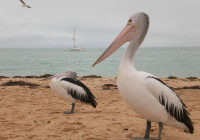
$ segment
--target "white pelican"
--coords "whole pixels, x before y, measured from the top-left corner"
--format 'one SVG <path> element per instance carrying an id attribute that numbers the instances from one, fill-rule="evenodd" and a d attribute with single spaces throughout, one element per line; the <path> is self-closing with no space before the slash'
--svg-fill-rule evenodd
<path id="1" fill-rule="evenodd" d="M 50 84 L 50 88 L 55 92 L 65 99 L 66 99 L 72 102 L 72 107 L 70 112 L 64 112 L 64 114 L 71 114 L 74 112 L 75 102 L 78 100 L 82 102 L 82 103 L 91 104 L 95 109 L 97 104 L 94 96 L 91 92 L 83 83 L 76 79 L 77 75 L 76 72 L 72 71 L 67 71 L 67 72 L 60 74 L 54 75 L 44 79 L 41 80 L 44 80 L 51 79 Z"/>
<path id="2" fill-rule="evenodd" d="M 32 8 L 30 6 L 26 5 L 24 1 L 22 0 L 19 1 L 23 4 L 22 7 Z"/>
<path id="3" fill-rule="evenodd" d="M 151 74 L 144 72 L 136 70 L 133 63 L 134 58 L 136 51 L 139 47 L 143 41 L 146 35 L 149 25 L 149 19 L 147 14 L 140 12 L 142 13 L 137 13 L 130 17 L 127 24 L 123 30 L 105 51 L 97 60 L 93 65 L 93 66 L 99 63 L 108 57 L 124 44 L 126 42 L 130 42 L 122 58 L 119 68 L 118 72 L 117 81 L 118 88 L 120 93 L 123 98 L 134 111 L 142 117 L 147 120 L 146 132 L 144 138 L 149 138 L 149 134 L 151 126 L 151 121 L 159 124 L 159 129 L 158 138 L 160 140 L 162 131 L 163 124 L 174 127 L 183 129 L 183 130 L 192 134 L 194 130 L 193 123 L 189 117 L 189 113 L 186 109 L 185 105 L 176 93 L 171 89 L 162 81 Z"/>

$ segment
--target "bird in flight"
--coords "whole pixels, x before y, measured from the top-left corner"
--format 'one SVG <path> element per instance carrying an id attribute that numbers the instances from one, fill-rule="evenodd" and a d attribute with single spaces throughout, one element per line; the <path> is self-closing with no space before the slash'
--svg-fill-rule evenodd
<path id="1" fill-rule="evenodd" d="M 21 0 L 19 1 L 23 4 L 22 7 L 32 8 L 28 5 L 27 6 L 23 0 Z"/>

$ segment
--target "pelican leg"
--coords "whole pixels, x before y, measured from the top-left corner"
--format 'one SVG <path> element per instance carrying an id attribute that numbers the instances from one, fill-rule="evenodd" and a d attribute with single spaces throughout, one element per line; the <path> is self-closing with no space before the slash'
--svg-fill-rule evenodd
<path id="1" fill-rule="evenodd" d="M 71 113 L 74 113 L 75 103 L 72 103 Z"/>
<path id="2" fill-rule="evenodd" d="M 74 113 L 75 103 L 72 103 L 72 107 L 70 112 L 62 112 L 65 114 L 70 114 Z"/>
<path id="3" fill-rule="evenodd" d="M 147 139 L 145 138 L 149 138 L 149 135 L 151 127 L 151 121 L 146 120 L 148 121 L 147 122 L 145 134 L 144 138 Z"/>
<path id="4" fill-rule="evenodd" d="M 163 127 L 163 123 L 159 122 L 158 125 L 159 123 L 159 128 L 158 139 L 161 139 L 161 136 Z"/>

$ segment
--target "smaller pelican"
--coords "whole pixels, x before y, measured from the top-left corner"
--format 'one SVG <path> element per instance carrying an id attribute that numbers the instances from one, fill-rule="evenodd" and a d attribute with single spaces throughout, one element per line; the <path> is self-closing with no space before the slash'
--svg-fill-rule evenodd
<path id="1" fill-rule="evenodd" d="M 76 72 L 72 71 L 68 71 L 61 74 L 57 74 L 46 78 L 41 80 L 46 80 L 51 79 L 50 84 L 50 88 L 55 92 L 65 99 L 66 99 L 72 102 L 72 107 L 70 112 L 64 112 L 64 114 L 71 114 L 74 112 L 75 102 L 78 100 L 82 102 L 82 103 L 91 104 L 95 109 L 97 104 L 94 96 L 91 92 L 83 83 L 76 79 L 77 75 Z"/>
<path id="2" fill-rule="evenodd" d="M 23 4 L 22 7 L 32 8 L 28 5 L 27 6 L 23 0 L 21 0 L 19 1 Z"/>

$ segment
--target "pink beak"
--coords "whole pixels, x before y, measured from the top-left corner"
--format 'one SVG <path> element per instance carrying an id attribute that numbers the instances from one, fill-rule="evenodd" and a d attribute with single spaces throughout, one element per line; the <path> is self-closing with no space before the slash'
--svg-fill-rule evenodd
<path id="1" fill-rule="evenodd" d="M 125 43 L 131 41 L 135 35 L 135 31 L 136 32 L 134 25 L 133 27 L 133 24 L 130 24 L 126 25 L 119 35 L 116 38 L 111 44 L 104 52 L 97 60 L 92 66 L 94 67 L 97 64 L 101 62 L 111 55 L 112 54 L 117 50 Z"/>

